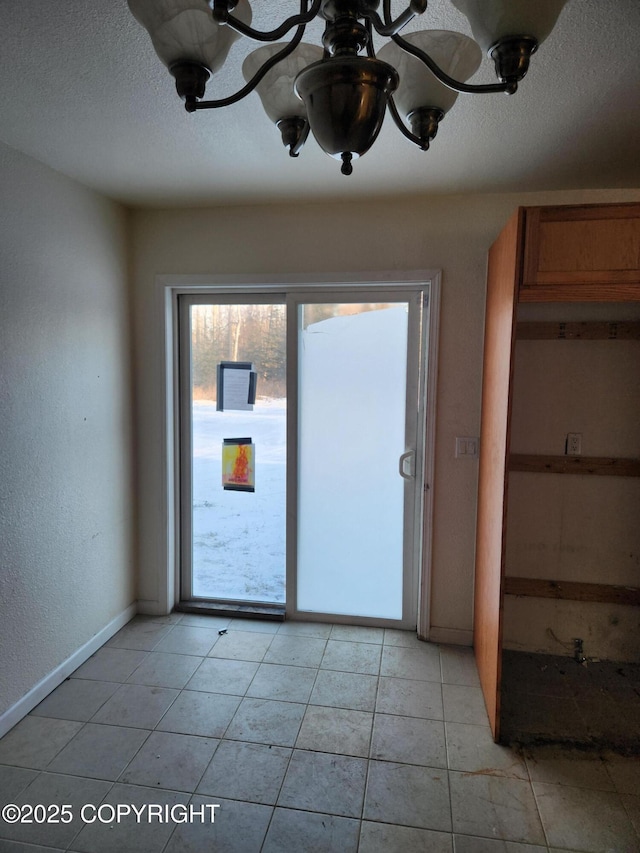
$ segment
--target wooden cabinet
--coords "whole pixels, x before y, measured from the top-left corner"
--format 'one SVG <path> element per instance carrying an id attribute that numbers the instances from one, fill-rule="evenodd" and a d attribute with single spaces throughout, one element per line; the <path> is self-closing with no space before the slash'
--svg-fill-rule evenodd
<path id="1" fill-rule="evenodd" d="M 494 738 L 500 740 L 504 595 L 510 592 L 505 574 L 507 499 L 510 469 L 524 462 L 511 456 L 510 442 L 515 340 L 519 333 L 524 338 L 638 340 L 639 322 L 553 323 L 517 324 L 517 302 L 640 302 L 640 205 L 604 205 L 577 207 L 521 208 L 515 212 L 490 250 L 488 262 L 476 552 L 474 646 L 477 665 Z M 530 595 L 587 596 L 592 600 L 607 600 L 607 596 L 626 596 L 627 603 L 638 603 L 638 590 L 601 589 L 597 584 L 570 584 L 560 588 L 554 582 L 535 585 Z M 581 473 L 607 474 L 622 467 L 624 476 L 638 476 L 640 463 L 636 460 L 586 459 L 572 466 Z M 551 457 L 531 461 L 527 456 L 527 464 L 541 470 L 560 464 Z M 528 594 L 519 587 L 518 595 Z"/>
<path id="2" fill-rule="evenodd" d="M 474 650 L 482 688 L 494 737 L 499 740 L 502 636 L 506 503 L 508 469 L 510 402 L 515 321 L 515 306 L 521 265 L 524 213 L 521 208 L 511 218 L 489 252 L 482 398 L 483 402 L 479 467 L 474 618 Z"/>
<path id="3" fill-rule="evenodd" d="M 524 212 L 525 226 L 523 270 L 519 293 L 519 301 L 626 301 L 640 298 L 640 204 L 616 204 L 526 208 Z"/>

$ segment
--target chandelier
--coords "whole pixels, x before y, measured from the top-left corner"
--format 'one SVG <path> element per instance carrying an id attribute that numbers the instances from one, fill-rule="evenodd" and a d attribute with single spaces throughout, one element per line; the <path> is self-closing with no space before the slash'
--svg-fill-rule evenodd
<path id="1" fill-rule="evenodd" d="M 248 0 L 127 0 L 131 12 L 149 32 L 155 50 L 175 79 L 177 90 L 188 112 L 230 106 L 256 90 L 268 116 L 276 125 L 291 156 L 297 157 L 311 131 L 322 150 L 342 162 L 342 174 L 352 174 L 352 160 L 368 152 L 380 131 L 387 108 L 402 135 L 426 151 L 443 118 L 460 93 L 514 93 L 528 69 L 530 58 L 553 28 L 566 0 L 450 0 L 451 4 L 467 16 L 475 40 L 460 33 L 438 30 L 412 32 L 403 37 L 399 33 L 413 18 L 426 12 L 428 0 L 410 0 L 408 8 L 394 19 L 389 0 L 301 0 L 300 11 L 269 32 L 258 31 L 250 26 L 252 15 Z M 234 94 L 215 100 L 204 100 L 207 81 L 223 66 L 233 42 L 241 36 L 267 44 L 249 54 L 241 67 L 246 84 Z M 473 85 L 466 82 L 480 67 L 483 51 L 493 59 L 499 83 Z M 305 29 L 317 17 L 325 23 L 321 46 L 302 42 Z M 374 32 L 389 41 L 376 51 Z M 293 31 L 289 42 L 280 41 Z"/>

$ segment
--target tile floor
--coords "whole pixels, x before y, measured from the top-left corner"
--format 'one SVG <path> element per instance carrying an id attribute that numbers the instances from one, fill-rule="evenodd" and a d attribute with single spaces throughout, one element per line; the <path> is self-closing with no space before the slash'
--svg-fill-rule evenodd
<path id="1" fill-rule="evenodd" d="M 401 631 L 307 623 L 274 623 L 178 614 L 163 618 L 135 618 L 0 741 L 0 802 L 22 805 L 69 806 L 56 823 L 42 824 L 35 809 L 32 823 L 19 825 L 0 821 L 0 853 L 39 853 L 54 850 L 100 853 L 390 853 L 555 853 L 559 851 L 640 851 L 640 759 L 556 749 L 514 750 L 492 743 L 471 650 L 421 643 L 412 634 Z M 112 819 L 118 804 L 137 808 L 141 818 Z M 149 803 L 163 808 L 162 821 L 148 812 Z M 79 814 L 85 803 L 93 806 L 83 823 Z M 192 807 L 192 822 L 178 822 Z"/>

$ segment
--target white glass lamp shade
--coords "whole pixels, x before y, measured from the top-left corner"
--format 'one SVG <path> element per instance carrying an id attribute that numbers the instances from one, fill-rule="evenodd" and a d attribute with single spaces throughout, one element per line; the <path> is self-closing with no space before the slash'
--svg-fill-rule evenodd
<path id="1" fill-rule="evenodd" d="M 469 21 L 474 36 L 485 53 L 501 39 L 509 37 L 528 36 L 533 37 L 540 45 L 551 32 L 567 0 L 451 0 L 452 4 L 464 14 Z"/>
<path id="2" fill-rule="evenodd" d="M 388 42 L 378 52 L 378 57 L 396 68 L 400 78 L 400 84 L 394 96 L 397 107 L 405 117 L 417 109 L 424 107 L 437 108 L 446 113 L 454 104 L 458 94 L 441 83 L 423 62 L 405 51 L 393 42 Z M 482 61 L 482 52 L 474 40 L 460 33 L 434 30 L 410 33 L 405 36 L 405 40 L 427 53 L 446 74 L 463 83 L 475 73 Z"/>
<path id="3" fill-rule="evenodd" d="M 256 90 L 261 99 L 265 112 L 272 122 L 277 123 L 284 118 L 301 117 L 306 119 L 306 109 L 303 101 L 294 92 L 294 81 L 299 72 L 309 65 L 322 59 L 323 49 L 316 45 L 300 43 L 291 54 L 272 68 L 256 86 Z M 285 42 L 263 46 L 254 51 L 246 57 L 242 67 L 243 76 L 248 83 L 263 64 L 285 47 Z"/>
<path id="4" fill-rule="evenodd" d="M 130 10 L 134 16 L 148 31 L 157 54 L 167 67 L 183 62 L 197 63 L 206 67 L 213 73 L 222 66 L 234 41 L 239 38 L 239 34 L 227 26 L 219 25 L 213 19 L 211 9 L 205 0 L 127 0 Z M 239 0 L 232 14 L 248 25 L 251 21 L 251 10 L 248 0 Z"/>

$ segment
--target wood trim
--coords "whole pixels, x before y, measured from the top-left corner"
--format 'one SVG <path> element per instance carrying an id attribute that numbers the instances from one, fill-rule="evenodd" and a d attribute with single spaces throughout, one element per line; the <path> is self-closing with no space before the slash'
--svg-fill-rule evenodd
<path id="1" fill-rule="evenodd" d="M 511 595 L 579 601 L 627 605 L 636 606 L 640 605 L 640 588 L 605 584 L 548 580 L 516 577 L 506 577 L 504 587 L 505 594 Z"/>
<path id="2" fill-rule="evenodd" d="M 631 285 L 640 286 L 640 275 L 638 270 L 610 268 L 605 270 L 599 269 L 594 270 L 566 271 L 558 271 L 554 270 L 548 271 L 540 270 L 536 272 L 535 282 L 530 280 L 524 283 L 522 287 L 543 287 L 547 286 L 562 287 L 572 287 L 578 294 L 592 285 L 620 286 L 625 288 Z"/>
<path id="3" fill-rule="evenodd" d="M 598 203 L 582 205 L 564 205 L 527 208 L 527 217 L 530 211 L 542 211 L 542 221 L 546 222 L 612 219 L 636 218 L 640 216 L 640 204 L 636 202 L 629 202 L 625 203 Z"/>
<path id="4" fill-rule="evenodd" d="M 504 555 L 505 551 L 509 443 L 515 334 L 515 314 L 517 287 L 521 275 L 524 220 L 524 209 L 520 208 L 512 216 L 490 250 L 488 258 L 482 397 L 482 412 L 479 472 L 474 613 L 474 650 L 487 712 L 494 739 L 500 739 L 500 715 L 502 655 Z"/>
<path id="5" fill-rule="evenodd" d="M 543 208 L 539 207 L 526 208 L 525 213 L 524 257 L 521 284 L 518 296 L 520 302 L 523 298 L 522 294 L 527 282 L 537 282 L 537 274 L 538 260 L 540 252 L 540 221 Z"/>
<path id="6" fill-rule="evenodd" d="M 519 302 L 633 302 L 640 301 L 640 283 L 636 278 L 636 282 L 622 283 L 613 283 L 600 280 L 599 283 L 572 284 L 545 284 L 523 285 L 519 292 Z"/>
<path id="7" fill-rule="evenodd" d="M 538 473 L 571 474 L 609 476 L 640 477 L 640 459 L 603 457 L 534 455 L 530 454 L 511 454 L 509 458 L 509 470 L 513 472 Z"/>
<path id="8" fill-rule="evenodd" d="M 516 335 L 516 340 L 640 340 L 640 321 L 608 322 L 591 321 L 587 322 L 523 322 L 517 322 Z"/>

